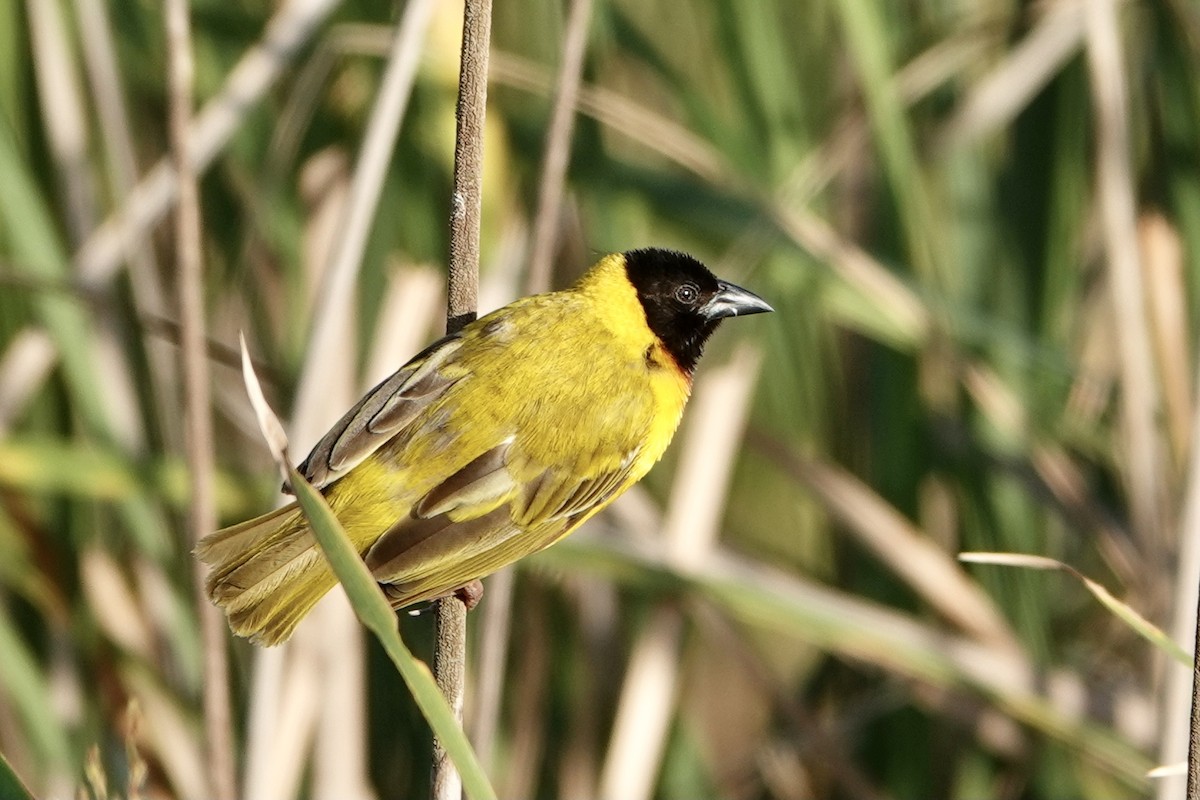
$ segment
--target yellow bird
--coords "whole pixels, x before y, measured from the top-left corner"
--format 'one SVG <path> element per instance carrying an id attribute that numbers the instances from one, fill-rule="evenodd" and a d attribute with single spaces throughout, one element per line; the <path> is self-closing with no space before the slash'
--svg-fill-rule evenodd
<path id="1" fill-rule="evenodd" d="M 436 342 L 365 395 L 317 444 L 298 470 L 322 493 L 395 608 L 441 597 L 561 539 L 643 477 L 664 453 L 679 423 L 704 344 L 723 318 L 772 311 L 767 303 L 749 291 L 717 279 L 699 261 L 685 254 L 659 248 L 605 256 L 570 289 L 521 299 Z M 283 641 L 336 580 L 296 503 L 209 535 L 197 546 L 198 557 L 213 567 L 206 585 L 211 600 L 227 612 L 232 631 L 267 646 Z"/>

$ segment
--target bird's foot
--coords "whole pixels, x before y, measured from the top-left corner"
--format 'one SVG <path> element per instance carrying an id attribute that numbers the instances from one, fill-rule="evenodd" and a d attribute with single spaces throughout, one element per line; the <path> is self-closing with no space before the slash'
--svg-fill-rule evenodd
<path id="1" fill-rule="evenodd" d="M 454 590 L 453 595 L 462 601 L 468 611 L 472 610 L 481 601 L 484 591 L 482 580 L 476 579 Z"/>

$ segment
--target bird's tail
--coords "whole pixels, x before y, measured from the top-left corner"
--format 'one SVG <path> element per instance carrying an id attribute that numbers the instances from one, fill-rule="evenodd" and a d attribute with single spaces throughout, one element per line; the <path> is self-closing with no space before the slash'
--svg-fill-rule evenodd
<path id="1" fill-rule="evenodd" d="M 226 612 L 232 632 L 263 645 L 275 645 L 287 639 L 297 624 L 336 581 L 315 540 L 300 509 L 293 503 L 268 514 L 216 532 L 202 539 L 196 550 L 197 556 L 213 568 L 206 582 L 206 591 L 212 601 Z"/>

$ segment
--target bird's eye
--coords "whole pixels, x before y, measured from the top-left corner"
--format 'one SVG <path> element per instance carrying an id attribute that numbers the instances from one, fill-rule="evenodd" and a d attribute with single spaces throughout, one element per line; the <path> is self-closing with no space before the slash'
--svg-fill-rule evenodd
<path id="1" fill-rule="evenodd" d="M 685 305 L 691 305 L 697 300 L 699 293 L 698 287 L 690 283 L 685 283 L 677 288 L 675 292 L 675 298 L 681 303 Z"/>

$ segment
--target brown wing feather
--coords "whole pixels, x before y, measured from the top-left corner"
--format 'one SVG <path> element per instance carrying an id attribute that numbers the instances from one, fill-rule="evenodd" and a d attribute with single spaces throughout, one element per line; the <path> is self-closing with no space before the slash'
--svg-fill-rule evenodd
<path id="1" fill-rule="evenodd" d="M 612 500 L 629 478 L 634 457 L 626 457 L 616 469 L 608 470 L 587 478 L 575 479 L 560 468 L 549 468 L 526 485 L 525 502 L 517 518 L 522 525 L 531 525 L 556 520 L 576 518 Z"/>
<path id="2" fill-rule="evenodd" d="M 472 505 L 494 506 L 497 499 L 510 494 L 516 484 L 507 468 L 507 458 L 511 441 L 507 441 L 477 457 L 429 491 L 415 506 L 414 515 L 422 518 L 434 516 Z"/>
<path id="3" fill-rule="evenodd" d="M 455 334 L 439 340 L 371 390 L 333 426 L 317 444 L 297 469 L 317 488 L 324 488 L 345 474 L 409 424 L 431 403 L 456 382 L 457 378 L 447 377 L 441 369 L 461 348 L 461 335 Z M 285 492 L 293 493 L 286 483 L 283 488 Z"/>
<path id="4" fill-rule="evenodd" d="M 492 546 L 497 537 L 503 537 L 516 530 L 505 502 L 516 492 L 517 486 L 507 468 L 506 458 L 512 442 L 506 441 L 475 458 L 434 487 L 414 505 L 411 513 L 385 531 L 366 553 L 365 560 L 374 577 L 386 583 L 391 578 L 410 579 L 416 575 L 434 570 L 452 554 L 456 557 Z"/>
<path id="5" fill-rule="evenodd" d="M 486 549 L 495 539 L 517 532 L 507 508 L 500 506 L 485 514 L 467 520 L 454 520 L 446 513 L 424 518 L 410 516 L 388 530 L 368 551 L 364 559 L 373 576 L 380 582 L 399 585 L 421 579 L 434 572 L 452 556 L 457 559 L 459 554 L 480 548 Z"/>
<path id="6" fill-rule="evenodd" d="M 384 533 L 364 556 L 374 578 L 387 585 L 388 596 L 395 608 L 447 594 L 478 575 L 487 574 L 523 556 L 545 548 L 567 534 L 581 520 L 609 502 L 628 481 L 633 457 L 622 459 L 618 468 L 579 481 L 563 468 L 547 468 L 521 486 L 512 477 L 527 472 L 511 443 L 507 442 L 480 455 L 429 492 L 414 508 L 411 514 Z"/>

